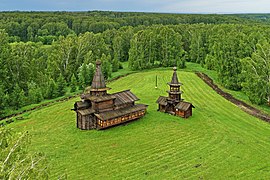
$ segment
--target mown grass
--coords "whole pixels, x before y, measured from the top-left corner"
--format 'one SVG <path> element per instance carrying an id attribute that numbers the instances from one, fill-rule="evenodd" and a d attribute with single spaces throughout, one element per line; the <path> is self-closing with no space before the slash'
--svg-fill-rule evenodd
<path id="1" fill-rule="evenodd" d="M 122 67 L 123 67 L 122 69 L 118 69 L 118 71 L 112 73 L 112 76 L 108 79 L 111 80 L 115 78 L 123 76 L 127 74 L 129 74 L 137 71 L 134 71 L 130 69 L 129 70 L 128 63 L 129 62 L 121 62 Z"/>
<path id="2" fill-rule="evenodd" d="M 55 101 L 64 99 L 75 95 L 80 94 L 84 91 L 77 88 L 76 92 L 70 92 L 70 87 L 67 87 L 66 89 L 66 93 L 62 96 L 52 99 L 46 99 L 40 102 L 35 104 L 31 104 L 26 106 L 24 106 L 16 110 L 14 109 L 8 108 L 4 110 L 0 111 L 0 118 L 4 118 L 4 117 L 30 110 L 39 106 L 50 103 L 54 103 Z M 128 62 L 122 62 L 123 69 L 119 69 L 117 72 L 113 72 L 111 77 L 107 80 L 111 81 L 119 77 L 135 72 L 135 71 L 130 70 L 128 67 Z"/>
<path id="3" fill-rule="evenodd" d="M 165 95 L 168 88 L 166 84 L 171 78 L 172 70 L 154 70 L 146 72 L 131 74 L 107 85 L 112 88 L 111 92 L 119 91 L 130 88 L 140 99 L 140 103 L 145 103 L 149 105 L 148 112 L 144 118 L 131 123 L 100 131 L 82 131 L 76 128 L 75 112 L 70 110 L 77 99 L 72 99 L 66 102 L 57 103 L 49 107 L 34 111 L 27 115 L 27 120 L 16 121 L 8 126 L 18 131 L 28 130 L 32 136 L 31 151 L 42 151 L 47 155 L 51 169 L 51 179 L 55 179 L 65 173 L 69 179 L 120 179 L 124 178 L 133 179 L 181 179 L 185 178 L 196 179 L 231 179 L 266 179 L 270 177 L 270 125 L 245 113 L 216 93 L 192 72 L 178 72 L 179 79 L 183 84 L 183 99 L 193 103 L 195 107 L 193 115 L 190 119 L 183 119 L 156 111 L 157 106 L 155 102 L 159 95 Z M 155 78 L 158 74 L 158 88 L 155 90 Z"/>
<path id="4" fill-rule="evenodd" d="M 266 113 L 270 115 L 270 109 L 268 105 L 264 104 L 265 105 L 260 105 L 252 104 L 245 93 L 242 91 L 237 91 L 229 90 L 222 86 L 218 80 L 217 74 L 218 73 L 212 70 L 208 70 L 204 68 L 199 64 L 190 62 L 186 62 L 186 68 L 181 70 L 188 72 L 202 72 L 207 74 L 207 75 L 213 79 L 214 83 L 218 85 L 222 90 L 229 93 L 236 98 L 245 102 L 250 105 L 255 107 Z M 70 93 L 70 88 L 67 88 L 67 92 L 64 96 L 53 99 L 47 100 L 45 100 L 37 104 L 33 104 L 17 109 L 19 110 L 7 109 L 2 112 L 0 112 L 0 118 L 6 116 L 7 116 L 25 111 L 25 110 L 29 110 L 38 106 L 41 105 L 54 102 L 58 100 L 66 98 L 82 92 L 82 90 L 78 90 L 74 93 Z M 129 74 L 141 72 L 148 72 L 153 70 L 153 69 L 149 69 L 138 71 L 130 70 L 128 67 L 128 62 L 121 62 L 123 69 L 119 69 L 117 72 L 113 72 L 111 77 L 107 81 L 112 81 L 118 78 Z M 170 67 L 161 67 L 163 68 L 154 69 L 155 70 L 168 70 L 172 68 Z"/>
<path id="5" fill-rule="evenodd" d="M 223 91 L 231 94 L 235 98 L 245 102 L 246 103 L 256 108 L 257 108 L 265 113 L 269 114 L 270 116 L 270 107 L 266 104 L 258 105 L 254 104 L 250 101 L 248 97 L 242 90 L 236 91 L 227 89 L 223 86 L 221 84 L 218 79 L 218 77 L 217 72 L 212 70 L 208 70 L 204 68 L 200 65 L 195 63 L 187 62 L 187 68 L 184 69 L 184 71 L 195 72 L 197 71 L 202 72 L 206 74 L 213 79 L 214 83 L 218 85 Z"/>

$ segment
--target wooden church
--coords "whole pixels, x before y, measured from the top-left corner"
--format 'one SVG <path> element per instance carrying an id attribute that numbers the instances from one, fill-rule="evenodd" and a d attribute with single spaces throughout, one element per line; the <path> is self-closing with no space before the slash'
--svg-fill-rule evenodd
<path id="1" fill-rule="evenodd" d="M 177 72 L 176 73 L 177 69 L 175 66 L 173 69 L 174 70 L 171 82 L 168 83 L 169 87 L 170 85 L 170 90 L 167 91 L 169 95 L 168 97 L 160 96 L 156 102 L 158 103 L 158 111 L 159 111 L 182 117 L 185 118 L 192 116 L 192 108 L 194 108 L 194 107 L 191 103 L 187 102 L 184 102 L 182 98 L 181 100 L 181 95 L 182 93 L 180 89 L 180 88 L 182 84 L 178 81 Z"/>
<path id="2" fill-rule="evenodd" d="M 90 92 L 81 96 L 81 101 L 76 102 L 74 105 L 74 109 L 77 115 L 77 127 L 83 130 L 98 129 L 102 129 L 117 125 L 123 123 L 137 119 L 145 115 L 147 107 L 147 105 L 141 104 L 135 104 L 135 101 L 139 100 L 130 90 L 126 90 L 112 94 L 108 94 L 107 92 L 110 88 L 106 87 L 105 81 L 101 69 L 101 62 L 97 60 L 96 65 L 96 70 L 93 79 L 91 87 Z"/>

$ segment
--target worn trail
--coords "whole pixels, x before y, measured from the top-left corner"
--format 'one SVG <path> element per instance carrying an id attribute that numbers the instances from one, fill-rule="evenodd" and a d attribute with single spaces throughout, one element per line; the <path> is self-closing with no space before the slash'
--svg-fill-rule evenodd
<path id="1" fill-rule="evenodd" d="M 196 75 L 199 77 L 215 91 L 226 99 L 233 103 L 239 107 L 244 111 L 253 116 L 270 123 L 270 116 L 262 112 L 258 109 L 249 105 L 246 103 L 233 97 L 232 95 L 226 92 L 225 92 L 218 87 L 213 81 L 210 77 L 205 74 L 201 72 L 196 72 Z"/>

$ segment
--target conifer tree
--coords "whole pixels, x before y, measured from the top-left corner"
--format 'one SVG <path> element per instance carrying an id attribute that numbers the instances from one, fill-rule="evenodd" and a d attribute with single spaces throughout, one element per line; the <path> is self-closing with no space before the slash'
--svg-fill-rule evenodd
<path id="1" fill-rule="evenodd" d="M 79 68 L 78 78 L 79 76 L 80 89 L 84 89 L 88 86 L 90 86 L 93 78 L 95 69 L 94 70 L 94 65 L 91 63 L 87 64 L 83 63 Z"/>
<path id="2" fill-rule="evenodd" d="M 26 104 L 26 99 L 25 95 L 24 90 L 20 88 L 18 84 L 16 84 L 11 95 L 10 102 L 11 100 L 11 106 L 16 108 L 17 109 L 18 109 Z"/>
<path id="3" fill-rule="evenodd" d="M 73 74 L 71 78 L 71 82 L 70 87 L 70 89 L 71 87 L 70 92 L 75 92 L 77 88 L 77 80 L 74 74 Z"/>
<path id="4" fill-rule="evenodd" d="M 57 91 L 57 96 L 61 96 L 65 95 L 66 82 L 62 74 L 60 74 L 57 80 L 57 84 L 56 82 L 57 86 L 57 90 L 56 93 Z"/>
<path id="5" fill-rule="evenodd" d="M 42 101 L 43 100 L 43 96 L 41 90 L 36 84 L 37 83 L 32 82 L 30 83 L 28 83 L 28 102 L 29 104 L 34 103 L 38 103 Z"/>
<path id="6" fill-rule="evenodd" d="M 118 60 L 114 58 L 112 61 L 112 72 L 116 72 L 119 68 L 119 64 L 120 64 Z"/>
<path id="7" fill-rule="evenodd" d="M 88 74 L 89 76 L 87 66 L 84 62 L 79 68 L 79 74 L 78 74 L 80 85 L 80 89 L 84 89 L 85 88 L 87 84 L 87 80 L 89 79 Z"/>
<path id="8" fill-rule="evenodd" d="M 92 82 L 94 75 L 95 71 L 95 67 L 93 63 L 89 63 L 87 66 L 89 75 L 88 78 L 89 78 L 87 82 L 88 83 L 90 83 L 88 85 L 90 86 Z"/>
<path id="9" fill-rule="evenodd" d="M 110 62 L 110 57 L 111 59 L 110 55 L 106 56 L 105 54 L 102 54 L 101 60 L 102 64 L 101 66 L 103 75 L 104 75 L 104 78 L 107 79 L 110 77 L 111 77 L 112 71 L 112 66 Z"/>
<path id="10" fill-rule="evenodd" d="M 0 111 L 4 109 L 5 107 L 5 93 L 3 85 L 0 85 Z"/>
<path id="11" fill-rule="evenodd" d="M 57 95 L 57 86 L 54 80 L 52 79 L 50 79 L 48 83 L 48 85 L 46 93 L 46 98 L 51 99 L 56 97 Z"/>
<path id="12" fill-rule="evenodd" d="M 23 89 L 21 89 L 21 90 L 18 97 L 18 106 L 16 107 L 17 109 L 26 105 L 27 103 L 27 99 L 25 95 L 25 93 Z"/>

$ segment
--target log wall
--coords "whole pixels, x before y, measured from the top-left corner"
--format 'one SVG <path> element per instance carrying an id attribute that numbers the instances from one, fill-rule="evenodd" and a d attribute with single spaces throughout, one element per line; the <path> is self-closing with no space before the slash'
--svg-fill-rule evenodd
<path id="1" fill-rule="evenodd" d="M 117 117 L 112 119 L 106 120 L 97 119 L 97 129 L 102 129 L 112 126 L 120 124 L 126 122 L 137 119 L 143 116 L 146 112 L 145 110 L 141 110 L 141 111 L 134 112 L 129 114 L 123 115 L 125 116 Z"/>

